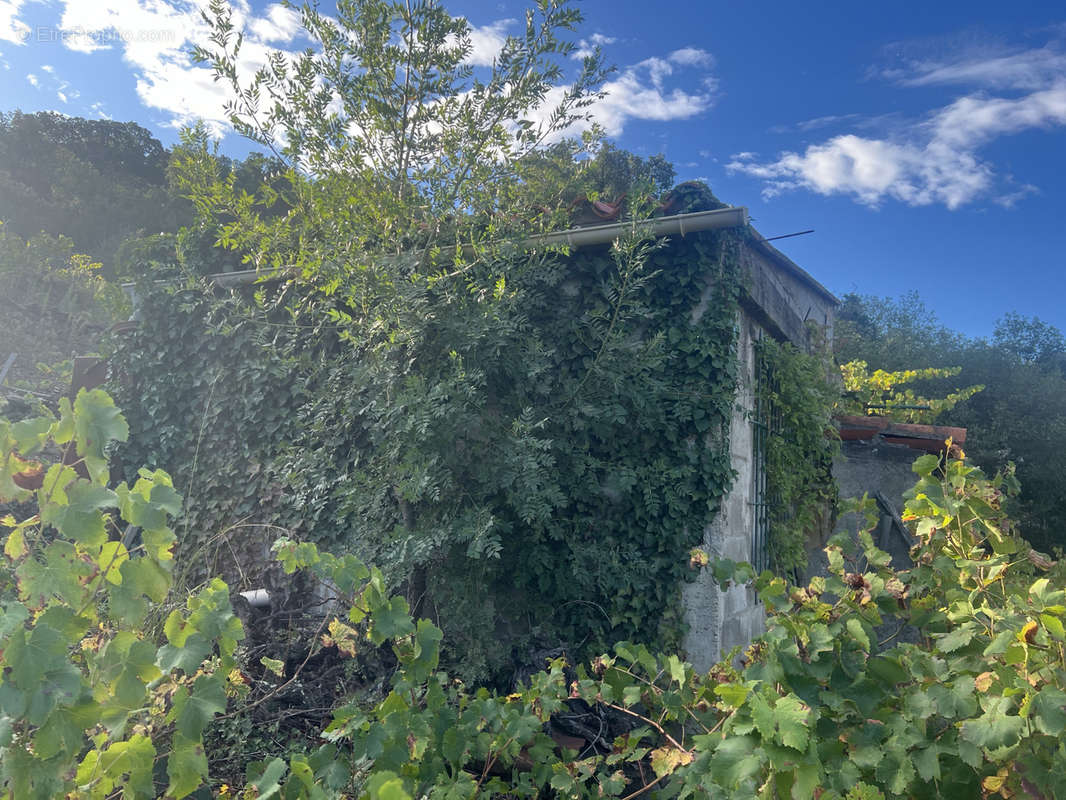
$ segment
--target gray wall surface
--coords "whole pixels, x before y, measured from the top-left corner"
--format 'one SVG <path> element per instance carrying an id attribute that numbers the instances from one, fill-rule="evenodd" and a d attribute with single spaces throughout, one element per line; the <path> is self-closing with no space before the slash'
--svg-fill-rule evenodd
<path id="1" fill-rule="evenodd" d="M 736 477 L 719 513 L 704 534 L 703 548 L 713 558 L 717 556 L 739 561 L 750 561 L 751 543 L 754 523 L 752 499 L 753 483 L 753 441 L 751 421 L 755 372 L 755 343 L 761 331 L 754 321 L 742 311 L 738 318 L 739 332 L 737 347 L 740 366 L 737 394 L 729 434 L 731 461 Z M 705 671 L 736 645 L 745 645 L 764 630 L 764 609 L 749 586 L 734 586 L 722 592 L 706 569 L 696 581 L 683 587 L 683 603 L 688 631 L 684 644 L 688 659 L 698 670 Z"/>

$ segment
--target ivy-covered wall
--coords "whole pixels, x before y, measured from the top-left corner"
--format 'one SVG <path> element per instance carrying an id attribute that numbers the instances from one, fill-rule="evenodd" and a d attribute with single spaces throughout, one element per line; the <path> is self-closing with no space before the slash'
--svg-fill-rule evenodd
<path id="1" fill-rule="evenodd" d="M 804 567 L 808 535 L 829 524 L 836 496 L 830 468 L 836 445 L 830 414 L 837 391 L 829 380 L 832 369 L 828 354 L 836 299 L 795 265 L 767 245 L 750 241 L 739 251 L 742 294 L 737 316 L 736 356 L 737 391 L 729 428 L 729 451 L 735 479 L 723 501 L 721 510 L 705 531 L 701 550 L 727 562 L 749 562 L 780 575 L 790 575 Z M 722 590 L 712 574 L 707 571 L 683 590 L 687 625 L 684 647 L 695 667 L 706 670 L 735 647 L 743 647 L 764 630 L 764 609 L 751 586 L 733 584 Z"/>
<path id="2" fill-rule="evenodd" d="M 551 256 L 502 274 L 496 304 L 428 289 L 422 300 L 429 322 L 401 358 L 383 358 L 330 322 L 329 299 L 294 283 L 260 285 L 247 292 L 154 290 L 142 298 L 139 329 L 124 335 L 113 358 L 120 404 L 130 417 L 131 435 L 123 461 L 167 468 L 188 500 L 181 536 L 183 570 L 190 581 L 219 570 L 237 587 L 285 588 L 264 575 L 262 553 L 280 532 L 352 551 L 384 568 L 420 613 L 433 617 L 448 631 L 454 656 L 472 676 L 502 675 L 534 649 L 565 644 L 576 656 L 622 638 L 676 647 L 687 630 L 681 587 L 700 576 L 688 557 L 710 529 L 737 472 L 738 412 L 733 399 L 744 361 L 738 358 L 737 337 L 748 320 L 739 309 L 745 279 L 739 266 L 747 231 L 693 234 L 627 259 L 607 246 Z"/>

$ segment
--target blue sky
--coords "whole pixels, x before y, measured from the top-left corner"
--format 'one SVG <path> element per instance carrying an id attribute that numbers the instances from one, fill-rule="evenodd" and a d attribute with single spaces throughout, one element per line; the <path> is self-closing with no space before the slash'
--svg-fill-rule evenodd
<path id="1" fill-rule="evenodd" d="M 833 291 L 894 295 L 916 289 L 943 322 L 972 335 L 987 335 L 1007 310 L 1040 317 L 1066 330 L 1066 257 L 1066 9 L 1049 2 L 826 3 L 659 3 L 590 0 L 579 5 L 587 20 L 577 37 L 599 45 L 618 70 L 609 80 L 610 95 L 594 112 L 619 145 L 643 154 L 662 152 L 676 164 L 680 179 L 704 178 L 725 202 L 748 206 L 759 230 L 768 237 L 813 228 L 817 232 L 777 244 Z M 201 34 L 195 4 L 181 0 L 0 0 L 0 109 L 49 110 L 140 122 L 170 145 L 180 125 L 204 116 L 224 138 L 223 151 L 240 156 L 249 148 L 226 131 L 220 109 L 223 93 L 186 55 L 191 40 Z M 247 58 L 253 61 L 270 47 L 297 48 L 303 44 L 293 16 L 274 3 L 245 3 L 238 8 L 248 30 Z M 475 28 L 475 61 L 488 62 L 502 35 L 518 29 L 524 5 L 460 0 L 448 9 L 467 16 Z"/>

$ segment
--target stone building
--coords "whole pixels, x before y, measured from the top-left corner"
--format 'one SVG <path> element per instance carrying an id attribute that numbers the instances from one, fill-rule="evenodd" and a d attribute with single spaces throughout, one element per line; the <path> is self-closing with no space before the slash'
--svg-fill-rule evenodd
<path id="1" fill-rule="evenodd" d="M 704 549 L 713 556 L 751 562 L 758 567 L 766 566 L 767 518 L 765 512 L 766 494 L 764 438 L 759 432 L 767 422 L 758 418 L 755 402 L 759 377 L 755 344 L 766 335 L 808 351 L 816 345 L 831 345 L 835 310 L 840 302 L 822 284 L 759 236 L 749 239 L 742 249 L 743 291 L 738 318 L 737 356 L 741 367 L 729 438 L 732 466 L 737 477 L 715 521 L 705 530 Z M 724 593 L 706 570 L 697 581 L 684 587 L 684 605 L 689 629 L 685 642 L 688 658 L 699 669 L 707 669 L 734 646 L 747 644 L 764 630 L 764 611 L 750 586 L 733 586 Z"/>
<path id="2" fill-rule="evenodd" d="M 751 228 L 745 207 L 723 207 L 714 200 L 712 209 L 678 214 L 666 213 L 644 224 L 649 234 L 674 242 L 702 231 L 745 229 L 751 234 L 738 237 L 741 294 L 735 322 L 737 333 L 735 355 L 739 362 L 737 392 L 727 435 L 730 462 L 735 478 L 714 521 L 704 530 L 703 547 L 710 555 L 751 562 L 760 568 L 767 566 L 768 526 L 765 461 L 766 420 L 759 420 L 756 405 L 759 370 L 755 346 L 764 336 L 791 343 L 804 351 L 831 344 L 835 310 L 840 302 L 822 285 Z M 722 592 L 707 570 L 683 589 L 683 609 L 688 632 L 684 643 L 688 659 L 701 669 L 707 669 L 734 646 L 746 644 L 763 630 L 764 611 L 751 588 L 740 586 Z M 633 224 L 609 220 L 535 237 L 531 246 L 564 246 L 572 251 L 607 247 Z M 221 289 L 236 289 L 263 280 L 263 275 L 253 271 L 216 274 L 208 279 Z M 695 306 L 693 321 L 698 320 L 713 293 L 708 289 L 703 303 Z M 254 588 L 249 594 L 266 603 L 267 595 Z M 612 206 L 607 217 L 619 210 Z M 709 276 L 707 286 L 714 286 Z"/>

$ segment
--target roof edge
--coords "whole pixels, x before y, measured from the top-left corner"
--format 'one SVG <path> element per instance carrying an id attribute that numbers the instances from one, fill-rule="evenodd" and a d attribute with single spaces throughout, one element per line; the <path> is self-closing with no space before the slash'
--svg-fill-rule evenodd
<path id="1" fill-rule="evenodd" d="M 835 306 L 840 306 L 843 302 L 838 298 L 808 272 L 794 262 L 775 247 L 753 227 L 748 227 L 752 233 L 751 244 L 758 250 L 773 261 L 779 266 L 797 278 Z"/>

